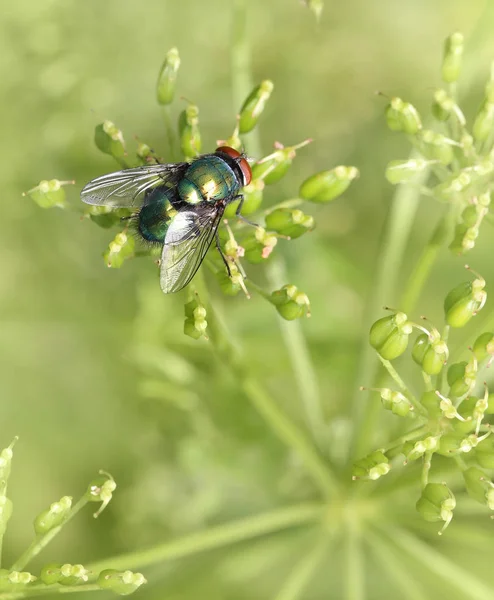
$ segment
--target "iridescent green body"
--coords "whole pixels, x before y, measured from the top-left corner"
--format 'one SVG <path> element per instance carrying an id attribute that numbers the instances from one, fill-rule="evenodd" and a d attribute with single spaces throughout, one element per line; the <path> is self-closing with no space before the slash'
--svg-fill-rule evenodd
<path id="1" fill-rule="evenodd" d="M 138 229 L 143 238 L 151 242 L 163 243 L 169 226 L 178 209 L 206 202 L 211 204 L 235 198 L 239 192 L 241 187 L 238 175 L 231 166 L 229 158 L 218 154 L 211 154 L 200 157 L 187 166 L 175 189 L 167 185 L 158 186 L 148 193 L 138 216 Z"/>
<path id="2" fill-rule="evenodd" d="M 160 186 L 152 190 L 148 195 L 138 215 L 138 231 L 145 240 L 152 242 L 163 243 L 164 239 L 172 218 L 177 212 L 171 203 L 172 191 L 164 186 Z"/>
<path id="3" fill-rule="evenodd" d="M 240 189 L 240 185 L 238 177 L 234 171 L 224 158 L 217 154 L 213 154 L 203 156 L 193 161 L 187 169 L 183 177 L 179 182 L 177 188 L 180 198 L 185 202 L 193 205 L 205 201 L 214 203 L 220 200 L 231 199 L 236 196 Z"/>

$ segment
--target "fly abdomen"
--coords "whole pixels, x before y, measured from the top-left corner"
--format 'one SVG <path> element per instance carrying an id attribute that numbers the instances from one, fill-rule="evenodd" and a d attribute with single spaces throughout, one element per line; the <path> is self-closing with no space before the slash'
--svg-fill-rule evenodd
<path id="1" fill-rule="evenodd" d="M 157 243 L 163 243 L 171 220 L 176 211 L 172 204 L 172 199 L 173 191 L 169 188 L 160 186 L 147 193 L 144 204 L 138 214 L 137 221 L 137 226 L 139 234 L 147 241 Z"/>

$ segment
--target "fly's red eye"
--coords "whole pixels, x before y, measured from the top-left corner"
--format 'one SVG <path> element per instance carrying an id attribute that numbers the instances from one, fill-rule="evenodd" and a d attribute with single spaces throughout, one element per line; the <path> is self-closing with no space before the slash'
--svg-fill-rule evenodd
<path id="1" fill-rule="evenodd" d="M 245 157 L 244 157 L 236 150 L 228 146 L 221 146 L 216 149 L 217 152 L 221 152 L 227 155 L 236 160 L 242 172 L 243 177 L 244 181 L 244 186 L 248 185 L 252 179 L 252 171 L 250 166 Z"/>

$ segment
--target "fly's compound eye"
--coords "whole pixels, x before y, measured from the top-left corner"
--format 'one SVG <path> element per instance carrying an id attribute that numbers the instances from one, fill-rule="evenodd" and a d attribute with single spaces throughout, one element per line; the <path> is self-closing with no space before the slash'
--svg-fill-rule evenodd
<path id="1" fill-rule="evenodd" d="M 245 156 L 240 153 L 235 149 L 228 146 L 221 146 L 216 149 L 217 152 L 221 152 L 228 155 L 237 162 L 242 173 L 243 177 L 243 185 L 246 186 L 251 182 L 252 178 L 252 171 L 250 166 Z"/>

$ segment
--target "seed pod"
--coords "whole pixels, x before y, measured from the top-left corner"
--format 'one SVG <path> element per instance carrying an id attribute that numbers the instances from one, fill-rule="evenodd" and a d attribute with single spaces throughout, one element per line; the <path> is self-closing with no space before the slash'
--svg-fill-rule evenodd
<path id="1" fill-rule="evenodd" d="M 180 58 L 177 48 L 171 48 L 167 53 L 159 74 L 158 78 L 156 91 L 157 95 L 157 100 L 160 105 L 168 105 L 172 103 L 174 97 L 176 85 L 176 80 L 180 64 Z"/>
<path id="2" fill-rule="evenodd" d="M 199 127 L 199 110 L 197 106 L 192 104 L 190 104 L 180 113 L 178 126 L 181 149 L 186 159 L 194 158 L 200 154 L 202 145 Z"/>
<path id="3" fill-rule="evenodd" d="M 430 419 L 438 419 L 442 417 L 443 413 L 440 407 L 440 399 L 437 395 L 435 391 L 426 391 L 422 396 L 420 402 L 426 409 L 428 413 Z"/>
<path id="4" fill-rule="evenodd" d="M 296 151 L 312 142 L 310 138 L 296 145 L 285 147 L 280 143 L 275 144 L 276 150 L 271 154 L 265 157 L 253 165 L 252 170 L 252 180 L 260 179 L 264 181 L 267 185 L 276 183 L 285 175 L 296 156 Z"/>
<path id="5" fill-rule="evenodd" d="M 90 483 L 86 491 L 85 497 L 88 502 L 101 502 L 102 504 L 98 511 L 93 515 L 96 519 L 109 503 L 112 498 L 112 495 L 116 488 L 116 483 L 112 477 L 108 474 L 101 471 L 100 472 L 103 476 L 97 478 Z"/>
<path id="6" fill-rule="evenodd" d="M 275 305 L 277 312 L 286 320 L 294 320 L 306 316 L 310 316 L 310 303 L 306 294 L 298 290 L 297 286 L 290 284 L 286 284 L 279 290 L 274 291 L 270 297 L 270 302 Z"/>
<path id="7" fill-rule="evenodd" d="M 464 254 L 475 246 L 476 239 L 478 238 L 479 232 L 477 227 L 468 227 L 462 224 L 456 224 L 454 237 L 448 248 L 454 253 L 460 255 Z"/>
<path id="8" fill-rule="evenodd" d="M 61 525 L 69 517 L 72 506 L 72 498 L 68 496 L 64 496 L 57 502 L 52 503 L 48 509 L 42 512 L 35 518 L 34 527 L 36 534 L 45 534 Z"/>
<path id="9" fill-rule="evenodd" d="M 480 442 L 475 449 L 475 458 L 479 465 L 484 468 L 489 469 L 494 469 L 494 436 L 490 436 L 481 442 Z"/>
<path id="10" fill-rule="evenodd" d="M 471 173 L 466 170 L 462 170 L 459 175 L 454 175 L 447 180 L 435 186 L 432 190 L 436 197 L 440 200 L 447 201 L 451 199 L 451 197 L 466 190 L 473 182 Z"/>
<path id="11" fill-rule="evenodd" d="M 487 295 L 484 289 L 485 285 L 485 280 L 477 274 L 477 278 L 472 281 L 462 283 L 449 292 L 445 299 L 444 306 L 446 322 L 452 327 L 462 327 L 468 323 L 472 317 L 476 315 L 483 307 L 487 299 Z"/>
<path id="12" fill-rule="evenodd" d="M 420 151 L 426 158 L 439 161 L 445 165 L 449 165 L 454 159 L 453 146 L 459 146 L 458 142 L 456 142 L 439 133 L 429 130 L 422 130 L 417 133 L 417 139 Z"/>
<path id="13" fill-rule="evenodd" d="M 135 240 L 133 236 L 122 231 L 117 234 L 114 239 L 109 245 L 107 249 L 103 254 L 106 265 L 110 268 L 120 268 L 123 264 L 125 260 L 133 256 L 134 256 L 135 244 Z"/>
<path id="14" fill-rule="evenodd" d="M 441 72 L 443 81 L 447 83 L 453 83 L 457 81 L 460 74 L 464 43 L 464 38 L 462 34 L 458 32 L 455 32 L 446 39 L 444 45 L 443 62 Z"/>
<path id="15" fill-rule="evenodd" d="M 369 338 L 370 343 L 385 360 L 392 360 L 404 353 L 407 347 L 409 336 L 412 331 L 412 326 L 405 313 L 397 312 L 397 313 L 381 318 L 372 325 Z"/>
<path id="16" fill-rule="evenodd" d="M 306 215 L 300 209 L 279 208 L 266 215 L 265 222 L 268 229 L 293 239 L 297 238 L 314 228 L 314 218 L 310 215 Z"/>
<path id="17" fill-rule="evenodd" d="M 470 362 L 464 361 L 454 363 L 448 368 L 447 377 L 448 384 L 450 387 L 450 395 L 455 398 L 459 398 L 464 396 L 470 392 L 473 388 L 475 386 L 478 368 L 478 362 L 473 354 Z"/>
<path id="18" fill-rule="evenodd" d="M 59 582 L 61 575 L 61 571 L 62 563 L 50 563 L 43 566 L 40 573 L 40 579 L 43 583 L 47 585 L 51 585 Z"/>
<path id="19" fill-rule="evenodd" d="M 56 207 L 65 208 L 66 193 L 63 186 L 76 183 L 73 181 L 61 181 L 54 179 L 49 181 L 45 180 L 41 181 L 38 185 L 22 195 L 24 196 L 28 195 L 36 204 L 42 208 L 51 208 Z"/>
<path id="20" fill-rule="evenodd" d="M 271 254 L 278 241 L 278 238 L 261 227 L 258 227 L 250 230 L 242 239 L 241 245 L 245 251 L 244 255 L 246 260 L 252 264 L 257 264 L 262 262 L 268 258 Z"/>
<path id="21" fill-rule="evenodd" d="M 65 586 L 74 586 L 83 584 L 87 582 L 89 575 L 89 571 L 81 564 L 63 564 L 60 568 L 60 576 L 57 582 Z"/>
<path id="22" fill-rule="evenodd" d="M 478 417 L 479 419 L 479 412 L 477 408 L 477 403 L 480 399 L 474 396 L 469 396 L 462 401 L 458 407 L 458 414 L 464 419 L 456 421 L 452 424 L 455 432 L 464 434 L 468 434 L 475 430 Z M 483 416 L 483 412 L 480 417 L 480 420 Z"/>
<path id="23" fill-rule="evenodd" d="M 433 522 L 444 521 L 444 525 L 439 534 L 442 534 L 453 518 L 453 511 L 456 505 L 455 497 L 449 488 L 443 483 L 428 483 L 423 490 L 421 495 L 416 504 L 416 508 L 419 513 L 426 521 Z"/>
<path id="24" fill-rule="evenodd" d="M 486 474 L 477 467 L 470 467 L 463 471 L 463 475 L 467 492 L 470 497 L 480 503 L 489 506 L 490 510 L 494 510 L 494 503 L 492 500 L 492 487 L 493 485 Z"/>
<path id="25" fill-rule="evenodd" d="M 12 501 L 4 495 L 0 495 L 0 537 L 4 535 L 7 528 L 8 522 L 12 515 L 13 507 Z"/>
<path id="26" fill-rule="evenodd" d="M 201 303 L 197 294 L 191 294 L 191 298 L 184 306 L 185 315 L 184 330 L 184 334 L 197 340 L 202 337 L 206 337 L 206 332 L 208 324 L 206 319 L 207 313 L 206 309 Z"/>
<path id="27" fill-rule="evenodd" d="M 122 131 L 117 128 L 113 122 L 107 120 L 96 126 L 94 140 L 97 147 L 100 151 L 113 157 L 119 162 L 126 154 L 125 143 Z"/>
<path id="28" fill-rule="evenodd" d="M 494 333 L 490 332 L 485 332 L 480 335 L 476 340 L 473 346 L 473 351 L 476 358 L 479 362 L 483 361 L 488 358 L 490 362 L 494 356 Z"/>
<path id="29" fill-rule="evenodd" d="M 389 182 L 394 185 L 409 181 L 422 172 L 430 165 L 430 162 L 422 159 L 411 159 L 407 160 L 394 160 L 388 163 L 385 174 L 386 177 Z"/>
<path id="30" fill-rule="evenodd" d="M 127 595 L 134 592 L 147 581 L 141 573 L 134 573 L 130 571 L 119 572 L 113 569 L 108 569 L 101 572 L 98 577 L 97 583 L 101 589 L 108 589 L 119 595 Z"/>
<path id="31" fill-rule="evenodd" d="M 351 166 L 339 166 L 327 171 L 323 171 L 311 176 L 301 184 L 299 192 L 300 197 L 306 200 L 317 203 L 324 203 L 333 200 L 343 194 L 348 188 L 353 180 L 358 177 L 359 173 L 358 168 Z"/>
<path id="32" fill-rule="evenodd" d="M 254 88 L 242 105 L 239 116 L 239 130 L 240 134 L 244 134 L 250 132 L 256 125 L 260 116 L 264 109 L 274 87 L 273 83 L 269 80 L 264 80 L 259 85 Z"/>
<path id="33" fill-rule="evenodd" d="M 242 194 L 244 198 L 242 205 L 241 213 L 243 216 L 247 216 L 257 211 L 262 204 L 263 196 L 263 192 L 265 185 L 264 181 L 253 179 L 251 183 L 242 189 Z M 225 218 L 231 218 L 235 216 L 239 205 L 240 200 L 236 200 L 236 201 L 229 203 L 226 208 L 224 214 Z"/>
<path id="34" fill-rule="evenodd" d="M 224 269 L 221 269 L 215 273 L 222 292 L 228 296 L 236 296 L 241 290 L 245 288 L 243 277 L 236 265 L 233 262 L 230 266 L 231 277 Z"/>
<path id="35" fill-rule="evenodd" d="M 423 333 L 417 337 L 412 349 L 412 358 L 422 369 L 426 373 L 430 375 L 437 375 L 442 369 L 449 356 L 449 352 L 447 344 L 442 340 L 438 331 L 434 329 L 430 334 Z"/>
<path id="36" fill-rule="evenodd" d="M 477 114 L 473 126 L 472 131 L 474 138 L 477 142 L 485 142 L 489 137 L 494 127 L 494 103 L 490 102 L 484 101 Z"/>
<path id="37" fill-rule="evenodd" d="M 390 471 L 391 467 L 389 460 L 382 450 L 376 450 L 365 457 L 355 462 L 352 469 L 352 479 L 355 480 L 359 479 L 376 480 Z"/>
<path id="38" fill-rule="evenodd" d="M 442 435 L 440 439 L 439 446 L 436 452 L 444 456 L 448 457 L 453 454 L 466 453 L 470 452 L 484 437 L 480 438 L 473 434 L 466 435 L 460 432 L 452 431 L 452 432 Z"/>
<path id="39" fill-rule="evenodd" d="M 434 392 L 440 400 L 439 407 L 444 417 L 448 419 L 459 419 L 461 422 L 464 418 L 459 414 L 451 400 L 441 395 L 439 391 Z"/>
<path id="40" fill-rule="evenodd" d="M 402 393 L 385 388 L 376 391 L 380 391 L 383 406 L 386 410 L 390 410 L 394 414 L 403 417 L 407 416 L 413 407 L 408 400 Z"/>
<path id="41" fill-rule="evenodd" d="M 389 128 L 394 131 L 401 131 L 413 135 L 417 133 L 422 127 L 421 119 L 419 113 L 413 105 L 397 97 L 391 98 L 391 100 L 385 111 L 387 123 Z"/>

